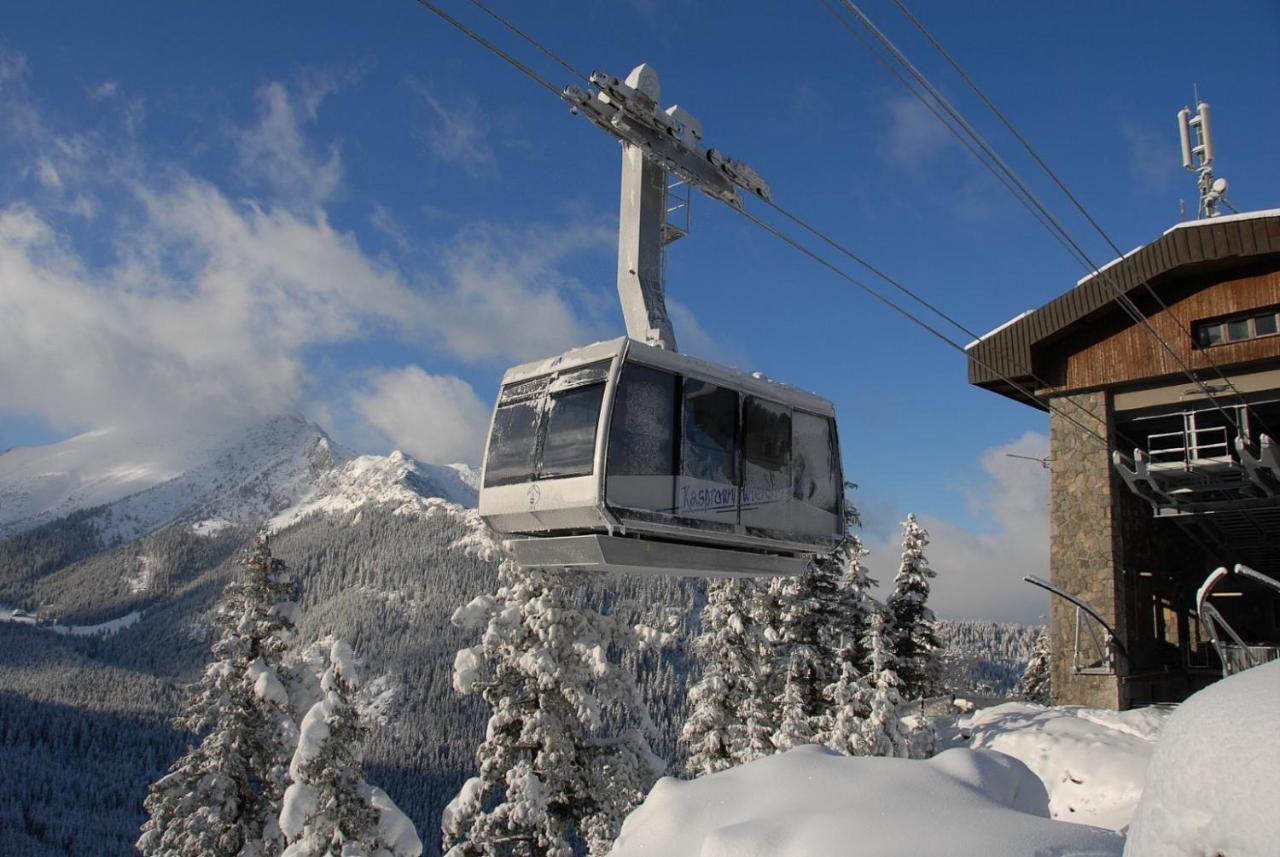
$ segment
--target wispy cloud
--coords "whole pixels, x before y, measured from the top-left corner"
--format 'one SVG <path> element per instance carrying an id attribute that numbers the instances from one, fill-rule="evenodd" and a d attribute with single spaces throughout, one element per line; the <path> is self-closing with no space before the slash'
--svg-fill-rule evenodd
<path id="1" fill-rule="evenodd" d="M 315 122 L 322 102 L 339 87 L 338 79 L 329 76 L 313 75 L 291 88 L 280 82 L 270 82 L 257 90 L 259 113 L 256 124 L 237 132 L 240 163 L 250 174 L 265 181 L 283 201 L 306 207 L 317 207 L 331 197 L 341 182 L 343 170 L 339 147 L 333 142 L 319 152 L 305 139 L 304 126 Z"/>
<path id="2" fill-rule="evenodd" d="M 421 136 L 428 149 L 442 161 L 459 166 L 471 176 L 489 176 L 497 173 L 498 163 L 491 137 L 491 132 L 476 101 L 469 97 L 459 97 L 452 105 L 439 98 L 422 80 L 412 79 L 408 82 L 411 89 L 429 110 L 430 119 Z"/>
<path id="3" fill-rule="evenodd" d="M 1173 133 L 1162 133 L 1150 126 L 1125 118 L 1119 122 L 1119 131 L 1127 149 L 1129 170 L 1137 190 L 1143 193 L 1150 193 L 1169 190 L 1174 184 L 1176 175 L 1180 171 L 1177 160 L 1178 156 L 1175 139 Z"/>
<path id="4" fill-rule="evenodd" d="M 880 149 L 884 157 L 890 161 L 909 168 L 918 169 L 941 153 L 949 142 L 949 133 L 939 120 L 916 99 L 905 96 L 891 98 L 886 105 L 888 124 L 881 141 Z"/>

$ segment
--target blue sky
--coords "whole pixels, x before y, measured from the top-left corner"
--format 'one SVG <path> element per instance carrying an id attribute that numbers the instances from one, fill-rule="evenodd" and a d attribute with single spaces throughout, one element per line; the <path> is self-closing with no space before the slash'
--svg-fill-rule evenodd
<path id="1" fill-rule="evenodd" d="M 374 3 L 16 4 L 0 15 L 0 341 L 0 446 L 46 443 L 104 424 L 187 426 L 283 409 L 302 410 L 360 452 L 402 447 L 429 460 L 475 459 L 488 408 L 504 366 L 621 332 L 613 282 L 619 151 L 610 138 L 410 0 Z M 771 182 L 776 198 L 981 332 L 1068 289 L 1085 271 L 826 12 L 820 3 L 585 2 L 494 5 L 579 67 L 622 75 L 643 60 L 661 71 L 665 103 L 680 103 L 703 120 L 707 143 L 751 164 Z M 683 347 L 828 394 L 839 408 L 846 469 L 868 519 L 868 541 L 888 545 L 896 519 L 913 509 L 935 530 L 935 563 L 975 568 L 1000 556 L 1021 575 L 1043 561 L 1045 472 L 1003 454 L 1045 450 L 1045 416 L 967 385 L 963 358 L 709 199 L 695 199 L 693 236 L 670 248 L 667 280 Z M 1274 142 L 1280 138 L 1280 8 L 1273 3 L 916 3 L 913 9 L 1023 131 L 1124 250 L 1151 240 L 1177 221 L 1180 197 L 1194 209 L 1194 180 L 1180 168 L 1173 116 L 1196 84 L 1214 109 L 1217 167 L 1242 211 L 1280 205 Z M 889 1 L 863 7 L 995 145 L 1100 263 L 1112 256 Z M 563 85 L 569 76 L 461 0 L 440 2 Z M 954 612 L 997 615 L 1034 619 L 1038 595 L 1014 598 L 977 586 Z"/>

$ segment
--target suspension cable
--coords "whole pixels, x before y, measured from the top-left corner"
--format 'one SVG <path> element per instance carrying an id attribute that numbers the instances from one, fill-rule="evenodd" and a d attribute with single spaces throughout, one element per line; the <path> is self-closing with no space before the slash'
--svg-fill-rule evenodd
<path id="1" fill-rule="evenodd" d="M 1106 241 L 1118 258 L 1124 254 L 1117 244 L 1071 191 L 1066 184 L 1039 154 L 1027 139 L 916 15 L 912 13 L 903 0 L 892 0 L 907 19 L 913 23 L 931 44 L 1022 146 L 1092 227 Z M 1271 435 L 1270 429 L 1249 405 L 1242 394 L 1209 353 L 1205 352 L 1202 356 L 1215 372 L 1220 380 L 1233 392 L 1254 419 Z M 1182 330 L 1191 338 L 1190 328 L 1184 326 L 1177 314 L 1157 293 L 1148 280 L 1144 279 L 1141 284 L 1162 310 L 1167 313 L 1177 328 Z"/>

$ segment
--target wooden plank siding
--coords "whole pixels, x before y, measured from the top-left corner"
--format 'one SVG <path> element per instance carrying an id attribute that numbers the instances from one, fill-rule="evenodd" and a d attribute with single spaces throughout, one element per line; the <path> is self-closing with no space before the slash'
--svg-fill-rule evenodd
<path id="1" fill-rule="evenodd" d="M 1246 271 L 1252 276 L 1280 270 L 1280 216 L 1273 213 L 1235 220 L 1207 220 L 1183 224 L 1052 300 L 1030 315 L 973 345 L 969 350 L 968 381 L 1041 408 L 1039 404 L 1016 392 L 1004 378 L 1033 389 L 1050 385 L 1050 389 L 1075 389 L 1078 383 L 1100 383 L 1101 362 L 1095 372 L 1085 369 L 1089 360 L 1103 360 L 1102 356 L 1082 357 L 1069 364 L 1062 349 L 1093 349 L 1125 332 L 1119 326 L 1132 326 L 1130 338 L 1113 342 L 1109 360 L 1138 361 L 1122 373 L 1127 381 L 1151 371 L 1156 377 L 1182 371 L 1142 326 L 1126 317 L 1116 299 L 1116 289 L 1137 301 L 1149 317 L 1159 308 L 1148 292 L 1148 286 L 1166 301 L 1176 298 L 1179 304 L 1196 297 L 1186 293 L 1200 288 L 1212 294 L 1222 290 L 1218 283 Z M 1250 361 L 1268 345 L 1246 343 L 1214 347 L 1210 352 L 1215 363 Z M 1192 352 L 1189 335 L 1180 328 L 1165 338 L 1188 349 L 1181 357 L 1195 369 L 1208 365 L 1202 354 Z M 1206 296 L 1205 311 L 1218 301 L 1237 302 L 1246 298 L 1229 287 L 1220 297 Z M 1197 302 L 1173 313 L 1189 326 L 1192 312 L 1195 319 L 1206 318 Z M 1143 336 L 1159 354 L 1138 343 Z"/>
<path id="2" fill-rule="evenodd" d="M 1192 326 L 1195 322 L 1246 313 L 1251 310 L 1280 306 L 1280 271 L 1268 274 L 1229 280 L 1199 291 L 1148 316 L 1148 323 L 1172 349 L 1177 360 L 1162 346 L 1144 325 L 1132 324 L 1085 347 L 1067 343 L 1054 355 L 1052 347 L 1044 358 L 1052 374 L 1064 379 L 1060 386 L 1042 390 L 1054 394 L 1110 386 L 1183 373 L 1182 364 L 1194 370 L 1230 367 L 1272 359 L 1280 361 L 1280 334 L 1200 349 L 1193 345 Z"/>

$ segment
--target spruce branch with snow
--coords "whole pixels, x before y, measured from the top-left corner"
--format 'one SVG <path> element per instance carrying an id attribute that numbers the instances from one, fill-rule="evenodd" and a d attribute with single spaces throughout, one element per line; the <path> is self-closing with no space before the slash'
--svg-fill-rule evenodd
<path id="1" fill-rule="evenodd" d="M 210 649 L 214 657 L 193 689 L 174 725 L 202 735 L 200 742 L 177 761 L 167 775 L 152 785 L 144 804 L 148 817 L 136 846 L 145 857 L 184 857 L 192 854 L 249 857 L 270 857 L 279 853 L 282 844 L 275 818 L 285 785 L 289 754 L 296 728 L 290 713 L 286 684 L 290 677 L 281 662 L 292 638 L 295 587 L 283 562 L 273 557 L 266 534 L 259 534 L 241 557 L 238 576 L 227 586 L 213 621 L 222 631 Z"/>
<path id="2" fill-rule="evenodd" d="M 368 731 L 357 707 L 357 696 L 360 685 L 354 653 L 345 641 L 335 640 L 330 647 L 329 666 L 320 682 L 323 697 L 312 706 L 302 720 L 296 748 L 289 767 L 291 783 L 286 789 L 279 815 L 279 828 L 289 843 L 281 857 L 420 857 L 423 848 L 413 824 L 384 793 L 365 782 L 362 760 L 362 746 Z"/>
<path id="3" fill-rule="evenodd" d="M 886 601 L 893 629 L 892 646 L 901 683 L 900 690 L 905 699 L 914 699 L 934 695 L 937 691 L 940 669 L 939 657 L 940 645 L 937 635 L 935 615 L 927 605 L 930 588 L 929 580 L 937 576 L 923 553 L 929 542 L 928 534 L 912 514 L 901 524 L 903 532 L 901 565 L 894 581 L 894 590 Z"/>
<path id="4" fill-rule="evenodd" d="M 592 854 L 607 854 L 624 816 L 641 798 L 665 766 L 649 749 L 654 730 L 635 679 L 618 665 L 617 654 L 627 647 L 639 645 L 637 630 L 587 605 L 581 578 L 559 571 L 520 568 L 504 543 L 475 515 L 471 532 L 460 546 L 500 562 L 497 593 L 477 597 L 454 613 L 454 624 L 477 631 L 479 644 L 456 653 L 454 683 L 458 692 L 478 694 L 492 708 L 486 735 L 476 754 L 478 774 L 467 781 L 443 814 L 444 848 L 450 857 L 478 855 L 538 855 L 573 857 L 575 841 L 584 841 Z"/>

